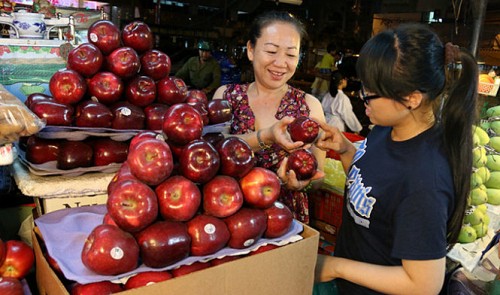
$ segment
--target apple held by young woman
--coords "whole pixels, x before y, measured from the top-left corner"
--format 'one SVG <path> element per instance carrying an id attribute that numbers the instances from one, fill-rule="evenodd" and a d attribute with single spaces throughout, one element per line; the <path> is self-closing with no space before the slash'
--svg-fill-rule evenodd
<path id="1" fill-rule="evenodd" d="M 136 239 L 140 249 L 140 257 L 145 265 L 154 268 L 161 268 L 175 263 L 189 256 L 191 243 L 191 238 L 188 233 L 186 224 L 182 222 L 168 221 L 156 221 L 136 235 Z"/>
<path id="2" fill-rule="evenodd" d="M 287 126 L 288 133 L 293 141 L 301 141 L 306 144 L 311 143 L 315 141 L 319 133 L 319 125 L 316 121 L 309 117 L 305 116 L 301 116 L 297 118 Z"/>
<path id="3" fill-rule="evenodd" d="M 138 232 L 142 230 L 151 224 L 157 219 L 158 213 L 158 202 L 157 197 L 153 189 L 143 182 L 136 180 L 122 180 L 117 182 L 108 197 L 106 204 L 107 211 L 115 222 L 122 230 L 133 233 Z"/>
<path id="4" fill-rule="evenodd" d="M 115 226 L 107 224 L 100 224 L 93 229 L 86 239 L 81 254 L 81 260 L 85 267 L 98 274 L 105 275 L 116 275 L 125 273 L 133 270 L 138 267 L 139 259 L 139 247 L 134 237 L 129 233 Z"/>

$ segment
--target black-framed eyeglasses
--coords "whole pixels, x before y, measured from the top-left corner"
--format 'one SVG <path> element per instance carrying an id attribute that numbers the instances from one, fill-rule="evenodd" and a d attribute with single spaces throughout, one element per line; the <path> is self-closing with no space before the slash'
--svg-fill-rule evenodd
<path id="1" fill-rule="evenodd" d="M 383 96 L 377 95 L 365 95 L 364 91 L 364 87 L 362 85 L 359 92 L 359 97 L 363 102 L 364 104 L 368 104 L 368 101 L 374 99 L 380 98 Z"/>

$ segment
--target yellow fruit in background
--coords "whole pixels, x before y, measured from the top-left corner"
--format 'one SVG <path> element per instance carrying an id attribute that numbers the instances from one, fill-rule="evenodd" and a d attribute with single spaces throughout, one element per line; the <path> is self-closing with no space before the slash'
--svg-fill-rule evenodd
<path id="1" fill-rule="evenodd" d="M 458 238 L 458 242 L 461 243 L 469 243 L 473 242 L 477 239 L 477 235 L 476 231 L 472 226 L 468 225 L 462 225 Z"/>
<path id="2" fill-rule="evenodd" d="M 500 135 L 500 121 L 497 120 L 495 121 L 490 122 L 490 129 L 494 131 L 493 132 L 497 135 Z"/>
<path id="3" fill-rule="evenodd" d="M 482 120 L 479 126 L 484 130 L 487 131 L 490 127 L 490 122 L 486 120 Z"/>
<path id="4" fill-rule="evenodd" d="M 500 189 L 500 171 L 492 171 L 491 170 L 489 180 L 484 183 L 487 188 L 491 188 Z"/>
<path id="5" fill-rule="evenodd" d="M 500 155 L 494 154 L 488 154 L 486 157 L 487 161 L 486 162 L 486 166 L 490 171 L 500 171 Z"/>
<path id="6" fill-rule="evenodd" d="M 495 136 L 491 137 L 489 142 L 488 145 L 495 150 L 495 151 L 500 152 L 500 136 Z"/>
<path id="7" fill-rule="evenodd" d="M 479 82 L 493 84 L 494 82 L 494 78 L 487 74 L 480 74 L 479 77 Z"/>
<path id="8" fill-rule="evenodd" d="M 473 125 L 472 128 L 473 134 L 476 134 L 479 138 L 480 145 L 485 145 L 489 143 L 490 139 L 487 132 L 481 128 L 475 125 Z"/>
<path id="9" fill-rule="evenodd" d="M 481 238 L 485 236 L 487 234 L 488 230 L 488 225 L 487 225 L 484 223 L 479 223 L 481 224 L 474 225 L 472 226 L 476 233 L 477 237 L 477 238 Z"/>
<path id="10" fill-rule="evenodd" d="M 490 170 L 486 167 L 485 166 L 481 167 L 478 167 L 476 171 L 476 173 L 480 176 L 482 180 L 482 184 L 486 183 L 490 178 L 491 174 Z"/>
<path id="11" fill-rule="evenodd" d="M 463 223 L 465 224 L 476 225 L 484 222 L 484 216 L 485 214 L 480 211 L 476 209 L 470 209 L 472 210 L 467 210 L 467 211 L 464 217 Z"/>
<path id="12" fill-rule="evenodd" d="M 478 146 L 474 148 L 473 149 L 473 166 L 477 168 L 480 167 L 484 166 L 486 164 L 487 160 L 486 148 L 483 146 Z"/>
<path id="13" fill-rule="evenodd" d="M 484 214 L 484 216 L 483 220 L 484 224 L 488 226 L 490 223 L 490 218 L 488 214 Z"/>
<path id="14" fill-rule="evenodd" d="M 486 203 L 488 200 L 488 196 L 486 190 L 482 189 L 479 187 L 472 189 L 470 193 L 471 199 L 471 204 L 476 206 L 482 204 Z"/>
<path id="15" fill-rule="evenodd" d="M 489 188 L 488 187 L 486 191 L 487 195 L 487 203 L 493 205 L 500 205 L 500 189 Z"/>
<path id="16" fill-rule="evenodd" d="M 476 210 L 478 210 L 484 214 L 486 214 L 487 210 L 487 205 L 485 204 L 481 204 L 476 206 Z"/>
<path id="17" fill-rule="evenodd" d="M 500 105 L 495 106 L 491 107 L 486 110 L 486 115 L 487 117 L 491 117 L 500 116 Z"/>
<path id="18" fill-rule="evenodd" d="M 476 173 L 472 173 L 471 178 L 471 188 L 474 188 L 480 185 L 481 183 L 482 185 L 482 180 L 480 176 Z"/>

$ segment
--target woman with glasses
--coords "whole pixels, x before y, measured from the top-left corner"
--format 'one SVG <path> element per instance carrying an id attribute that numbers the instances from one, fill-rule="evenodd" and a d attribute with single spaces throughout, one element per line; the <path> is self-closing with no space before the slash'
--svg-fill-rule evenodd
<path id="1" fill-rule="evenodd" d="M 361 96 L 366 108 L 366 114 L 374 126 L 358 150 L 334 127 L 322 123 L 323 135 L 316 145 L 323 149 L 333 149 L 339 154 L 347 175 L 342 225 L 338 237 L 334 256 L 318 256 L 316 276 L 317 281 L 334 280 L 341 294 L 438 294 L 443 287 L 445 276 L 445 258 L 448 250 L 456 241 L 461 228 L 469 192 L 472 167 L 472 126 L 475 122 L 478 72 L 476 62 L 471 54 L 449 43 L 444 45 L 430 28 L 421 24 L 407 24 L 377 34 L 363 46 L 357 65 L 357 73 L 363 84 Z M 461 62 L 461 72 L 455 71 L 456 62 Z"/>

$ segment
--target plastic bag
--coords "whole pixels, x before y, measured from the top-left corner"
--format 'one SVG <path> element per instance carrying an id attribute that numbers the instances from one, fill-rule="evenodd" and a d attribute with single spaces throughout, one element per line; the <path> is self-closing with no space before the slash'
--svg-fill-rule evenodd
<path id="1" fill-rule="evenodd" d="M 16 142 L 21 137 L 33 135 L 41 130 L 45 126 L 45 122 L 37 116 L 15 96 L 11 93 L 2 85 L 0 85 L 0 145 Z"/>

